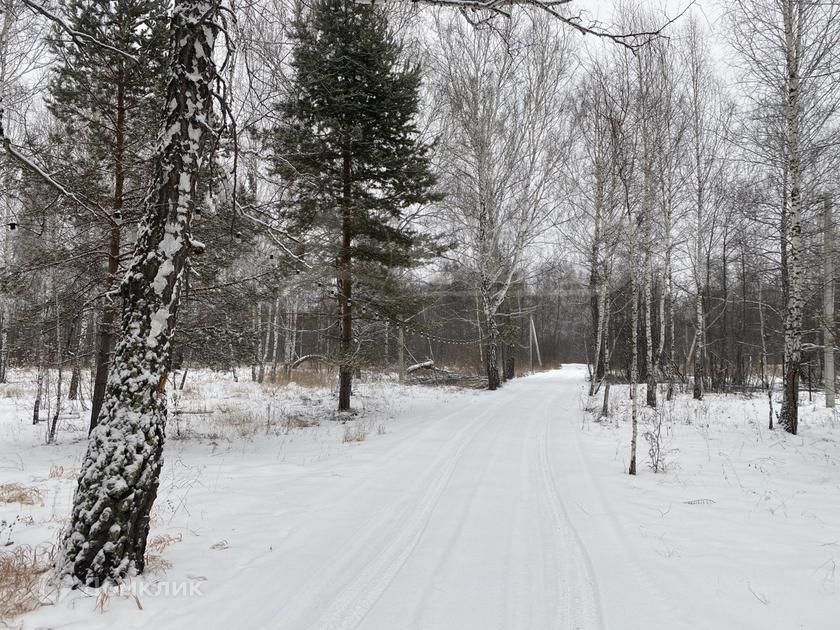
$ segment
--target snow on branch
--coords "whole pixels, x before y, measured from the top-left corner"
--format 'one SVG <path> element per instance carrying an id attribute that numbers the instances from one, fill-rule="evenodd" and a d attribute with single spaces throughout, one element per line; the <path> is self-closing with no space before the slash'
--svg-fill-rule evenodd
<path id="1" fill-rule="evenodd" d="M 430 369 L 434 367 L 434 360 L 427 360 L 422 362 L 412 365 L 406 368 L 406 373 L 411 373 L 420 369 Z"/>

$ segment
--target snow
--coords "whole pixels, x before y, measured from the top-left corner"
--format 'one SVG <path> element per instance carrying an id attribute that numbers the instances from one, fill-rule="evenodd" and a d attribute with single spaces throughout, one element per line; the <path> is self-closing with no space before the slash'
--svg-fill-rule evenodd
<path id="1" fill-rule="evenodd" d="M 663 409 L 667 455 L 666 473 L 654 474 L 646 466 L 646 442 L 640 438 L 639 476 L 625 475 L 629 446 L 627 387 L 612 386 L 613 419 L 597 424 L 587 413 L 583 367 L 568 366 L 512 382 L 495 393 L 403 386 L 370 378 L 355 389 L 358 416 L 333 414 L 333 392 L 326 388 L 260 386 L 209 372 L 189 372 L 186 392 L 176 394 L 149 548 L 149 572 L 105 598 L 93 590 L 49 594 L 50 604 L 15 620 L 25 628 L 221 628 L 422 630 L 723 628 L 836 629 L 840 601 L 834 572 L 840 551 L 840 423 L 804 393 L 800 436 L 767 430 L 767 397 L 709 396 L 699 404 L 683 393 Z M 85 443 L 84 416 L 64 418 L 57 446 L 43 446 L 44 424 L 31 426 L 31 374 L 12 373 L 13 384 L 0 387 L 0 467 L 3 483 L 19 483 L 40 490 L 41 505 L 0 504 L 0 519 L 20 518 L 9 535 L 15 544 L 50 544 L 66 519 Z M 364 441 L 345 441 L 348 435 L 364 435 Z"/>

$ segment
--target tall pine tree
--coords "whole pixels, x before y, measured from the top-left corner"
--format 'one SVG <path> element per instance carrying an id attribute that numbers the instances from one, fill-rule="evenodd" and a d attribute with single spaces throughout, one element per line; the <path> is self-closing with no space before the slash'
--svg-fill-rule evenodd
<path id="1" fill-rule="evenodd" d="M 57 62 L 50 80 L 48 101 L 51 112 L 64 126 L 64 135 L 54 140 L 66 146 L 67 166 L 62 178 L 82 186 L 85 193 L 111 212 L 108 216 L 84 217 L 84 222 L 96 220 L 107 253 L 103 283 L 106 289 L 114 289 L 119 271 L 123 231 L 126 224 L 135 225 L 140 216 L 142 201 L 152 170 L 148 163 L 154 144 L 165 85 L 164 77 L 168 36 L 168 0 L 117 0 L 111 1 L 67 0 L 62 6 L 65 20 L 72 28 L 112 47 L 85 45 L 69 40 L 64 30 L 56 26 L 50 43 Z M 90 428 L 95 425 L 103 401 L 119 308 L 118 300 L 110 298 L 101 301 L 102 309 L 97 334 L 96 371 Z"/>
<path id="2" fill-rule="evenodd" d="M 434 177 L 429 167 L 429 145 L 422 142 L 416 122 L 419 100 L 420 66 L 405 62 L 402 47 L 388 25 L 386 15 L 378 8 L 358 4 L 350 0 L 318 0 L 298 15 L 294 27 L 294 78 L 290 96 L 278 107 L 285 121 L 271 133 L 275 171 L 290 182 L 293 202 L 286 213 L 295 232 L 308 235 L 307 243 L 321 243 L 318 253 L 335 266 L 340 315 L 339 365 L 340 369 L 339 411 L 349 410 L 355 353 L 353 327 L 353 289 L 363 268 L 373 273 L 414 265 L 426 239 L 404 222 L 407 208 L 434 200 Z"/>

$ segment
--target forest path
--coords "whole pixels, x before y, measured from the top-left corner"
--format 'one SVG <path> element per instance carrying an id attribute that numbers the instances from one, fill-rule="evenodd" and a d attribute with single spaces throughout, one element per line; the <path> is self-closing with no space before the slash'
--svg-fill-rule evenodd
<path id="1" fill-rule="evenodd" d="M 564 496 L 578 496 L 581 490 L 568 487 L 570 467 L 582 465 L 575 432 L 579 431 L 582 370 L 573 367 L 513 381 L 499 391 L 439 406 L 421 430 L 406 437 L 397 447 L 397 453 L 369 463 L 343 496 L 309 497 L 323 518 L 312 518 L 309 526 L 295 528 L 274 552 L 284 584 L 276 595 L 277 611 L 270 619 L 259 619 L 265 628 L 297 630 L 409 630 L 572 629 L 597 630 L 605 627 L 596 575 L 586 549 L 569 518 Z"/>

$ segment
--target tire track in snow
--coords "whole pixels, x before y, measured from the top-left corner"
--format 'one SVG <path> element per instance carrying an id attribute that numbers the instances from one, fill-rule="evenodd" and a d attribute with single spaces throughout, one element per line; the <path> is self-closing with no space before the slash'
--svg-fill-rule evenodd
<path id="1" fill-rule="evenodd" d="M 445 489 L 463 453 L 494 409 L 488 408 L 480 412 L 454 435 L 425 469 L 433 472 L 422 477 L 402 497 L 399 503 L 386 506 L 367 521 L 364 535 L 355 538 L 349 549 L 330 561 L 329 566 L 323 568 L 333 575 L 325 586 L 321 573 L 316 573 L 295 595 L 294 600 L 305 608 L 285 609 L 268 628 L 296 629 L 309 627 L 315 630 L 348 630 L 357 626 L 373 606 L 410 555 L 422 536 L 426 524 Z M 337 596 L 314 624 L 305 622 L 305 613 L 336 592 Z M 460 408 L 433 423 L 436 428 L 447 419 L 468 413 L 468 409 Z M 431 427 L 420 433 L 434 432 Z"/>
<path id="2" fill-rule="evenodd" d="M 443 548 L 439 549 L 439 556 L 435 564 L 435 568 L 432 574 L 436 576 L 443 574 L 447 565 L 452 562 L 454 551 L 461 540 L 470 521 L 470 516 L 473 511 L 480 496 L 479 491 L 472 491 L 466 500 L 461 502 L 458 511 L 447 514 L 448 520 L 454 521 L 456 525 L 449 535 L 449 539 Z M 493 455 L 484 458 L 481 469 L 477 476 L 479 486 L 498 463 L 500 453 L 506 448 L 503 442 L 505 436 L 500 432 L 492 432 L 492 444 L 487 446 L 484 453 Z M 429 609 L 438 591 L 434 584 L 428 584 L 422 591 L 409 617 L 413 622 L 407 627 L 416 628 L 423 628 L 423 614 Z M 498 406 L 494 411 L 492 421 L 500 414 Z M 475 435 L 469 446 L 475 446 Z M 483 428 L 489 428 L 487 423 Z"/>
<path id="3" fill-rule="evenodd" d="M 443 466 L 416 503 L 407 507 L 387 529 L 391 538 L 357 575 L 339 594 L 318 621 L 310 626 L 311 630 L 353 630 L 359 625 L 387 588 L 416 547 L 423 535 L 434 509 L 449 483 L 465 451 L 477 434 L 478 430 L 492 410 L 486 410 L 465 431 L 467 437 L 461 437 L 437 460 L 444 460 Z"/>
<path id="4" fill-rule="evenodd" d="M 559 549 L 561 566 L 558 575 L 558 583 L 563 612 L 556 621 L 554 627 L 558 630 L 592 630 L 604 628 L 600 595 L 593 565 L 579 536 L 568 517 L 567 511 L 558 490 L 552 468 L 549 449 L 550 445 L 551 414 L 546 414 L 541 442 L 538 446 L 539 475 L 557 535 L 556 539 Z"/>
<path id="5" fill-rule="evenodd" d="M 574 448 L 568 449 L 576 460 L 572 467 L 583 472 L 583 481 L 589 486 L 590 494 L 594 494 L 600 504 L 606 508 L 601 513 L 602 519 L 607 521 L 606 534 L 612 538 L 621 550 L 624 565 L 629 571 L 634 585 L 642 585 L 655 600 L 658 605 L 655 610 L 668 613 L 669 617 L 659 623 L 667 623 L 669 628 L 685 630 L 692 630 L 692 626 L 685 620 L 683 612 L 675 605 L 674 600 L 666 595 L 659 584 L 654 580 L 639 555 L 639 551 L 631 536 L 627 534 L 626 529 L 617 517 L 614 510 L 608 508 L 611 502 L 599 481 L 591 471 L 595 470 L 594 465 L 586 450 L 580 443 L 580 431 L 573 425 L 564 443 L 571 444 Z"/>

